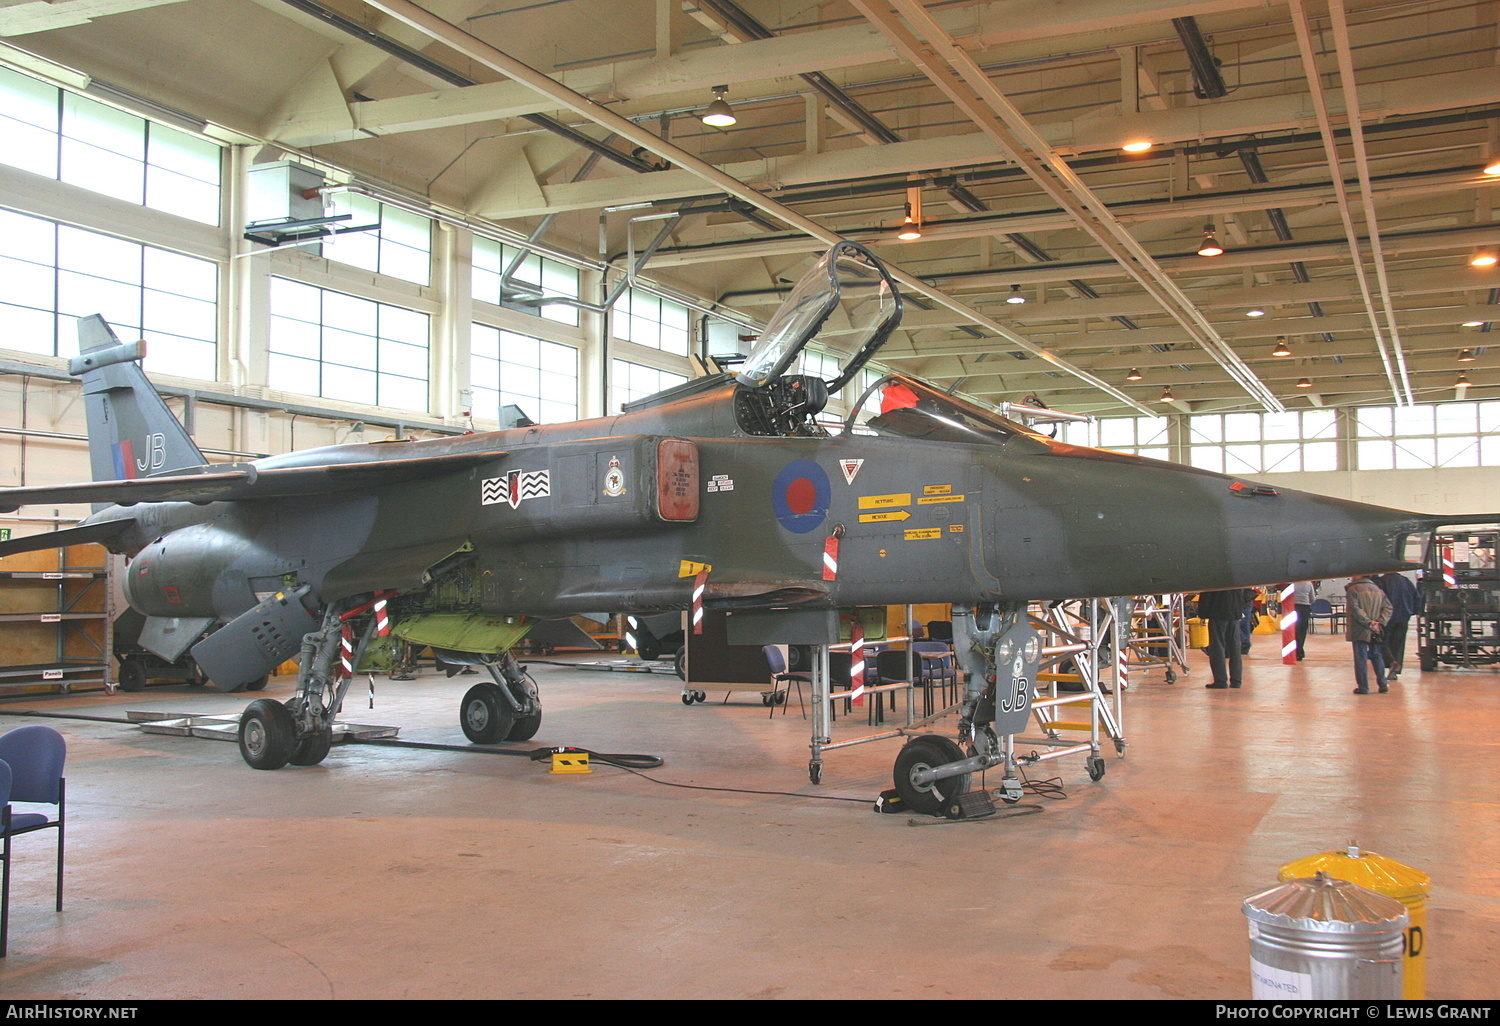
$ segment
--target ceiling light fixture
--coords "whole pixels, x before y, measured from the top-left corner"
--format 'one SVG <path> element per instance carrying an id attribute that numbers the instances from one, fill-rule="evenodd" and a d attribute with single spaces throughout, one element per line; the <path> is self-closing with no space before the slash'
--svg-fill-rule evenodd
<path id="1" fill-rule="evenodd" d="M 1480 327 L 1482 326 L 1487 322 L 1476 320 L 1472 320 L 1461 323 L 1463 327 Z"/>
<path id="2" fill-rule="evenodd" d="M 912 241 L 922 238 L 922 226 L 923 220 L 921 191 L 920 186 L 909 186 L 907 192 L 907 200 L 905 208 L 905 215 L 897 233 L 898 238 L 905 241 Z"/>
<path id="3" fill-rule="evenodd" d="M 1471 266 L 1478 267 L 1490 267 L 1497 265 L 1497 256 L 1494 250 L 1490 249 L 1481 249 L 1476 251 L 1470 261 Z"/>
<path id="4" fill-rule="evenodd" d="M 699 117 L 703 123 L 712 127 L 728 127 L 737 123 L 737 118 L 731 106 L 724 97 L 727 92 L 727 85 L 720 85 L 712 87 L 715 98 Z"/>
<path id="5" fill-rule="evenodd" d="M 1124 152 L 1131 153 L 1141 153 L 1149 151 L 1153 145 L 1151 141 L 1147 140 L 1134 140 L 1125 144 L 1121 148 Z"/>
<path id="6" fill-rule="evenodd" d="M 1246 317 L 1256 318 L 1264 316 L 1266 312 L 1264 309 L 1258 308 L 1253 308 L 1246 311 Z"/>
<path id="7" fill-rule="evenodd" d="M 1454 387 L 1459 390 L 1467 389 L 1471 384 L 1465 371 L 1461 371 L 1456 382 Z"/>
<path id="8" fill-rule="evenodd" d="M 1285 336 L 1278 336 L 1276 345 L 1272 353 L 1272 357 L 1290 357 L 1292 353 L 1286 342 Z"/>
<path id="9" fill-rule="evenodd" d="M 1175 402 L 1176 400 L 1172 393 L 1171 385 L 1164 386 L 1160 400 L 1161 402 L 1170 403 Z"/>
<path id="10" fill-rule="evenodd" d="M 1312 384 L 1308 378 L 1302 376 L 1296 384 L 1296 387 L 1301 388 L 1311 388 Z"/>
<path id="11" fill-rule="evenodd" d="M 1143 379 L 1143 375 L 1136 367 L 1131 367 L 1125 378 L 1128 381 L 1137 381 Z"/>
<path id="12" fill-rule="evenodd" d="M 1011 294 L 1006 300 L 1007 304 L 1017 305 L 1026 303 L 1026 297 L 1020 293 L 1020 285 L 1013 285 Z"/>
<path id="13" fill-rule="evenodd" d="M 1483 170 L 1483 174 L 1494 176 L 1500 176 L 1500 151 L 1490 157 L 1485 163 Z"/>
<path id="14" fill-rule="evenodd" d="M 1198 256 L 1211 257 L 1221 255 L 1224 251 L 1217 241 L 1215 234 L 1215 228 L 1212 222 L 1204 225 L 1204 238 L 1197 251 Z"/>
<path id="15" fill-rule="evenodd" d="M 1457 358 L 1458 362 L 1473 362 L 1475 359 L 1471 348 L 1463 348 Z"/>

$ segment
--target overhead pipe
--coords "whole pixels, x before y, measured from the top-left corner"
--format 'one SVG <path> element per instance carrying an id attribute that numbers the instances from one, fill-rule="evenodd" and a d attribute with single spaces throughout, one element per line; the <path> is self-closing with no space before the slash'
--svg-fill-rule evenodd
<path id="1" fill-rule="evenodd" d="M 1074 216 L 1078 225 L 1113 258 L 1254 400 L 1272 412 L 1282 412 L 1285 407 L 1224 340 L 1176 284 L 1169 279 L 1146 249 L 1125 229 L 1102 202 L 937 21 L 919 0 L 851 0 L 852 5 L 891 39 L 898 51 L 916 66 L 967 115 L 1019 163 L 1038 186 Z"/>
<path id="2" fill-rule="evenodd" d="M 384 12 L 557 103 L 559 108 L 567 109 L 678 165 L 727 193 L 741 199 L 832 247 L 842 237 L 827 227 L 766 196 L 691 153 L 659 137 L 513 57 L 406 0 L 364 0 L 368 5 Z M 1153 412 L 1108 383 L 1036 345 L 990 317 L 932 287 L 895 265 L 886 265 L 897 282 L 1089 384 L 1148 416 Z"/>
<path id="3" fill-rule="evenodd" d="M 1206 41 L 1194 17 L 1172 18 L 1172 24 L 1189 59 L 1191 72 L 1195 85 L 1195 94 L 1202 99 L 1214 99 L 1227 95 L 1228 90 L 1219 70 L 1219 62 L 1208 49 Z"/>
<path id="4" fill-rule="evenodd" d="M 1397 370 L 1398 379 L 1404 389 L 1408 403 L 1415 403 L 1406 367 L 1399 326 L 1394 309 L 1373 195 L 1370 186 L 1370 164 L 1365 142 L 1352 57 L 1352 50 L 1343 0 L 1329 0 L 1329 15 L 1334 27 L 1335 50 L 1351 133 L 1362 202 L 1381 300 Z"/>
<path id="5" fill-rule="evenodd" d="M 364 42 L 449 84 L 462 87 L 480 84 L 408 47 L 310 0 L 281 0 L 287 5 Z M 629 169 L 642 173 L 658 170 L 654 166 L 631 155 L 622 153 L 597 141 L 546 115 L 522 115 L 522 119 L 569 140 L 579 146 Z"/>
<path id="6" fill-rule="evenodd" d="M 1351 254 L 1351 262 L 1364 306 L 1371 325 L 1375 347 L 1385 371 L 1392 395 L 1398 405 L 1411 404 L 1414 400 L 1404 373 L 1398 381 L 1397 371 L 1387 350 L 1361 254 L 1360 241 L 1353 223 L 1352 212 L 1340 167 L 1340 158 L 1332 129 L 1328 105 L 1316 59 L 1309 18 L 1301 0 L 1288 0 L 1303 67 L 1318 124 L 1323 135 L 1323 145 L 1335 190 L 1340 217 Z M 1355 131 L 1359 125 L 1357 108 L 1349 107 L 1350 131 Z"/>

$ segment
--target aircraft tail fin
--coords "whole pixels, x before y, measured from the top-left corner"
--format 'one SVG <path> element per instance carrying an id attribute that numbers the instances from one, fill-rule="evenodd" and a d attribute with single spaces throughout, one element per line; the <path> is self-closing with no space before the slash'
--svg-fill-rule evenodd
<path id="1" fill-rule="evenodd" d="M 92 477 L 97 481 L 125 480 L 205 465 L 203 455 L 146 377 L 139 364 L 145 353 L 145 342 L 121 343 L 107 322 L 98 314 L 78 319 L 80 355 L 70 361 L 70 373 L 82 379 L 89 435 Z"/>

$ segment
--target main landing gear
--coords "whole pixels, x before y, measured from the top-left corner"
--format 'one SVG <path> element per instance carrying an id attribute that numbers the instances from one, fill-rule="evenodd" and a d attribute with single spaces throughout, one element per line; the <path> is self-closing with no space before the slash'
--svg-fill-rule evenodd
<path id="1" fill-rule="evenodd" d="M 332 746 L 334 717 L 340 709 L 352 677 L 335 672 L 345 625 L 344 610 L 356 608 L 352 602 L 327 606 L 319 630 L 304 636 L 297 693 L 284 703 L 262 698 L 251 703 L 241 717 L 238 741 L 243 760 L 254 769 L 275 770 L 287 765 L 310 766 L 323 762 Z M 361 651 L 374 630 L 374 618 L 368 618 L 359 647 Z M 351 666 L 358 658 L 350 653 Z"/>
<path id="2" fill-rule="evenodd" d="M 340 650 L 348 629 L 347 666 L 355 666 L 376 628 L 373 616 L 363 615 L 369 604 L 350 600 L 330 605 L 324 612 L 320 629 L 304 636 L 297 693 L 284 703 L 262 698 L 252 702 L 242 715 L 239 731 L 239 748 L 246 763 L 256 769 L 275 770 L 287 765 L 310 766 L 323 762 L 332 747 L 334 718 L 339 712 L 353 676 L 339 669 Z M 536 683 L 508 651 L 498 656 L 444 651 L 438 654 L 448 662 L 482 665 L 494 680 L 474 685 L 463 698 L 459 719 L 466 737 L 477 744 L 530 740 L 540 728 L 542 712 Z"/>
<path id="3" fill-rule="evenodd" d="M 494 681 L 476 684 L 466 693 L 461 703 L 460 720 L 464 734 L 472 742 L 478 744 L 492 744 L 504 741 L 526 741 L 535 736 L 541 724 L 541 709 L 536 684 L 508 650 L 497 659 L 482 663 Z"/>

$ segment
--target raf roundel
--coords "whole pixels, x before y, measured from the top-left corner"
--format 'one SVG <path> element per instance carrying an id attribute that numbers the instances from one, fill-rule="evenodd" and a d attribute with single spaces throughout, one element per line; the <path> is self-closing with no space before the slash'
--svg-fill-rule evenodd
<path id="1" fill-rule="evenodd" d="M 797 460 L 787 465 L 777 476 L 772 487 L 772 508 L 781 526 L 794 533 L 803 534 L 816 530 L 827 517 L 831 493 L 829 478 L 821 466 L 810 460 Z"/>

